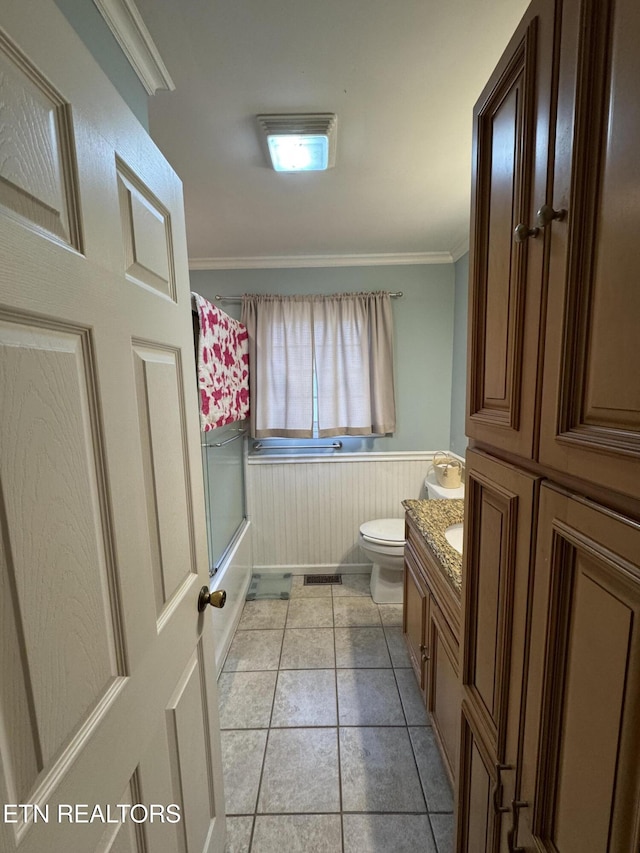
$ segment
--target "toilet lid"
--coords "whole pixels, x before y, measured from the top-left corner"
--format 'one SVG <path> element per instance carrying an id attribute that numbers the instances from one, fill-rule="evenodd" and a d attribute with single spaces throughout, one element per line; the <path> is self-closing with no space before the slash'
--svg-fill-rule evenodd
<path id="1" fill-rule="evenodd" d="M 360 531 L 364 538 L 372 542 L 382 544 L 403 544 L 405 540 L 404 535 L 404 519 L 400 518 L 390 518 L 388 519 L 377 519 L 363 523 L 360 527 Z"/>

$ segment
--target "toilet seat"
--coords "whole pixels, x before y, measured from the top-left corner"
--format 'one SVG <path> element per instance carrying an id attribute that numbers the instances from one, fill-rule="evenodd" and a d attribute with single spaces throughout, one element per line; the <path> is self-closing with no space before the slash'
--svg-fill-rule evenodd
<path id="1" fill-rule="evenodd" d="M 388 519 L 377 519 L 363 523 L 360 527 L 360 532 L 364 540 L 374 544 L 392 547 L 404 547 L 405 542 L 404 531 L 404 519 L 400 518 L 390 518 Z"/>

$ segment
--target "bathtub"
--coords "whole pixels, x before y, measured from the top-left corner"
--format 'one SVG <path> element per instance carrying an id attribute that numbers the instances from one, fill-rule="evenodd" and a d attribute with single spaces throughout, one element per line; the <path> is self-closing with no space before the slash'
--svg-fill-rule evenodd
<path id="1" fill-rule="evenodd" d="M 210 591 L 224 589 L 228 595 L 223 609 L 207 608 L 213 623 L 216 669 L 216 677 L 219 676 L 230 645 L 241 615 L 252 574 L 252 564 L 250 522 L 246 521 L 241 529 L 233 546 L 215 575 L 210 581 Z"/>

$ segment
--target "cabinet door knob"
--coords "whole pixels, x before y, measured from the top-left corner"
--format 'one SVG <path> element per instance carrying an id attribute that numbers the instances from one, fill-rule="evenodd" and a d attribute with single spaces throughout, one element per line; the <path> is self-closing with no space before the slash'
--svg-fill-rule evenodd
<path id="1" fill-rule="evenodd" d="M 514 230 L 514 239 L 516 243 L 524 243 L 528 238 L 533 237 L 535 238 L 538 234 L 540 229 L 538 227 L 530 228 L 525 223 L 519 223 Z"/>
<path id="2" fill-rule="evenodd" d="M 538 228 L 542 229 L 555 220 L 562 221 L 566 216 L 568 210 L 564 209 L 555 210 L 549 205 L 545 204 L 537 211 L 536 221 Z"/>
<path id="3" fill-rule="evenodd" d="M 510 807 L 501 805 L 499 801 L 501 799 L 503 787 L 502 777 L 501 775 L 503 770 L 510 770 L 514 769 L 513 765 L 497 763 L 495 765 L 497 775 L 497 779 L 493 794 L 493 800 L 494 812 L 497 816 L 500 813 L 505 813 L 510 811 Z"/>
<path id="4" fill-rule="evenodd" d="M 516 839 L 518 829 L 519 813 L 520 809 L 529 806 L 528 802 L 522 801 L 512 800 L 511 806 L 512 816 L 512 825 L 507 834 L 507 844 L 509 853 L 526 853 L 525 848 L 517 846 Z"/>

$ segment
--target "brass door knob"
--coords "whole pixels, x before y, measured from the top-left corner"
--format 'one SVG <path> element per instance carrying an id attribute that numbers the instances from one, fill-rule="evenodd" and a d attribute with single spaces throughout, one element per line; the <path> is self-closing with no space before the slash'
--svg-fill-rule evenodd
<path id="1" fill-rule="evenodd" d="M 537 236 L 540 229 L 536 227 L 534 228 L 529 228 L 525 223 L 519 223 L 514 230 L 514 238 L 515 242 L 520 243 L 525 242 L 528 238 Z"/>
<path id="2" fill-rule="evenodd" d="M 545 204 L 538 210 L 536 220 L 538 228 L 544 228 L 554 220 L 562 221 L 565 217 L 567 213 L 566 209 L 555 210 L 549 205 Z"/>
<path id="3" fill-rule="evenodd" d="M 201 612 L 205 610 L 208 605 L 218 608 L 224 608 L 226 601 L 226 590 L 218 590 L 210 593 L 208 586 L 203 586 L 200 591 L 198 599 L 198 611 Z"/>

